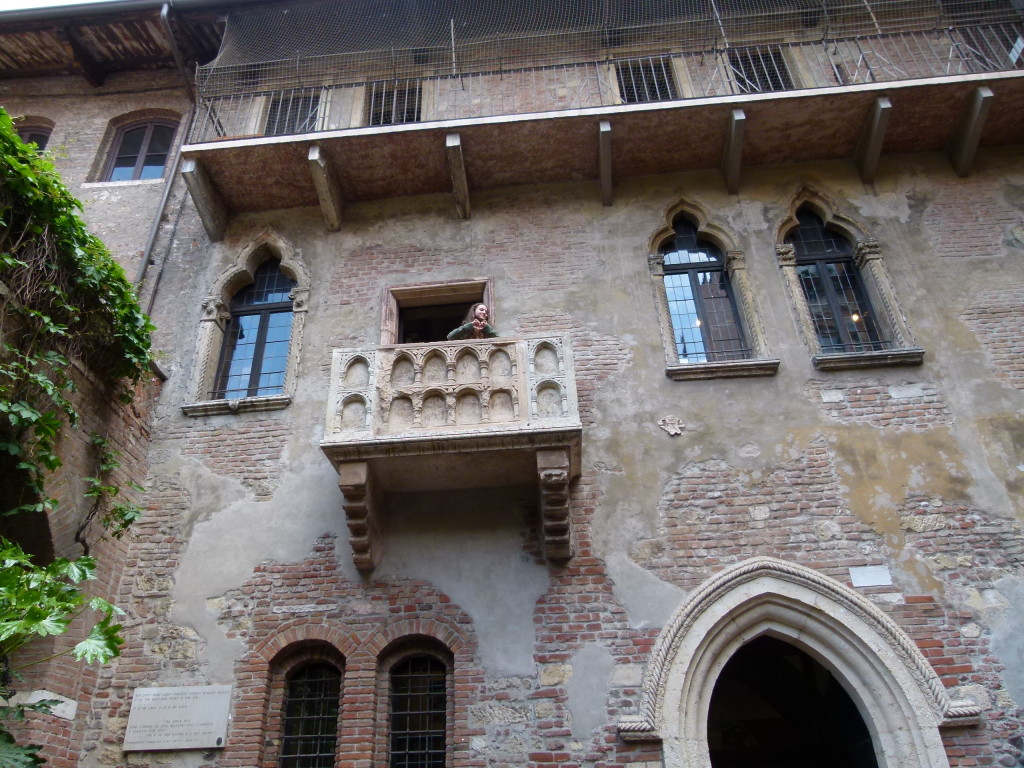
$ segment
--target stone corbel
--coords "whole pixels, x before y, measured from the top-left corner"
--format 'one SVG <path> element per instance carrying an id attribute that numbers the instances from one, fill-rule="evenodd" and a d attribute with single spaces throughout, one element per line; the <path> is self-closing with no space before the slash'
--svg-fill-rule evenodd
<path id="1" fill-rule="evenodd" d="M 379 562 L 381 555 L 380 507 L 377 498 L 378 494 L 368 462 L 343 462 L 338 465 L 339 485 L 344 497 L 343 505 L 350 534 L 350 543 L 356 568 L 362 572 L 371 571 Z"/>
<path id="2" fill-rule="evenodd" d="M 549 561 L 558 562 L 568 560 L 572 555 L 569 486 L 572 476 L 569 449 L 562 449 L 541 450 L 537 451 L 537 466 L 539 486 L 541 524 L 545 555 Z"/>

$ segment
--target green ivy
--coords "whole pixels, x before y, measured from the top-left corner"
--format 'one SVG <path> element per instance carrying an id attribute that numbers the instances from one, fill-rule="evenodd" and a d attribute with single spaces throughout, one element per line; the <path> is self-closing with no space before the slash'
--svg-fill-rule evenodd
<path id="1" fill-rule="evenodd" d="M 57 505 L 47 492 L 47 479 L 62 465 L 58 449 L 63 432 L 79 425 L 71 360 L 83 362 L 123 403 L 130 403 L 137 383 L 147 375 L 152 327 L 122 269 L 80 218 L 81 205 L 67 190 L 49 159 L 19 139 L 9 115 L 0 107 L 0 500 L 0 516 L 51 512 Z M 88 662 L 107 662 L 118 654 L 121 641 L 115 606 L 83 592 L 82 583 L 96 576 L 85 533 L 95 518 L 110 535 L 121 536 L 142 510 L 118 497 L 121 489 L 113 479 L 119 458 L 102 435 L 89 436 L 96 453 L 94 475 L 85 478 L 87 509 L 82 512 L 75 538 L 86 553 L 77 559 L 37 564 L 17 544 L 0 537 L 0 699 L 8 700 L 17 670 L 10 667 L 11 653 L 37 638 L 62 634 L 79 615 L 89 612 L 94 622 L 87 638 L 65 652 Z M 43 762 L 38 747 L 17 744 L 7 723 L 24 718 L 26 711 L 46 711 L 51 701 L 28 705 L 0 705 L 0 765 L 33 766 Z"/>

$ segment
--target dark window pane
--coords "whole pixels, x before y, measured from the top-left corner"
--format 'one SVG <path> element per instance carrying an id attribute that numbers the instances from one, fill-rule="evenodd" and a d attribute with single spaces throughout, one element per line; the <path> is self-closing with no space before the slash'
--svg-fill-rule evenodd
<path id="1" fill-rule="evenodd" d="M 447 667 L 433 656 L 414 656 L 399 663 L 392 668 L 390 676 L 391 689 L 390 702 L 390 768 L 445 768 L 447 729 Z"/>
<path id="2" fill-rule="evenodd" d="M 315 662 L 305 665 L 291 675 L 287 682 L 283 713 L 280 768 L 333 768 L 335 762 L 341 678 L 340 672 L 329 663 Z"/>
<path id="3" fill-rule="evenodd" d="M 114 181 L 162 178 L 175 131 L 175 127 L 156 123 L 152 123 L 129 128 L 120 134 L 108 174 L 107 180 Z"/>

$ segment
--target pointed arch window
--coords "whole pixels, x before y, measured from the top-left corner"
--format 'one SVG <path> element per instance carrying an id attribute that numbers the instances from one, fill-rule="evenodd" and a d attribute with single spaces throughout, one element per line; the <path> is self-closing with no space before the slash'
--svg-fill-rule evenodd
<path id="1" fill-rule="evenodd" d="M 775 374 L 779 360 L 769 358 L 765 336 L 756 309 L 756 303 L 747 278 L 744 255 L 741 251 L 724 248 L 705 235 L 705 226 L 718 233 L 714 240 L 729 242 L 726 233 L 700 216 L 686 211 L 673 216 L 671 225 L 658 232 L 652 240 L 657 249 L 648 259 L 654 285 L 666 354 L 666 374 L 674 380 Z"/>
<path id="2" fill-rule="evenodd" d="M 230 399 L 279 395 L 284 392 L 293 312 L 291 295 L 296 283 L 282 272 L 277 259 L 269 259 L 256 270 L 253 283 L 238 292 L 231 301 L 230 314 L 222 348 L 215 389 L 211 396 L 215 399 Z"/>
<path id="3" fill-rule="evenodd" d="M 786 236 L 786 243 L 792 245 L 795 250 L 797 275 L 822 353 L 828 354 L 877 351 L 891 347 L 891 342 L 884 337 L 855 262 L 853 245 L 840 235 L 827 229 L 822 219 L 810 210 L 802 208 L 796 214 L 798 224 Z"/>
<path id="4" fill-rule="evenodd" d="M 323 661 L 312 661 L 292 670 L 287 676 L 282 716 L 279 768 L 334 768 L 337 744 L 341 682 L 341 673 L 333 664 Z"/>
<path id="5" fill-rule="evenodd" d="M 699 236 L 696 226 L 681 216 L 674 222 L 675 236 L 661 247 L 664 271 L 664 283 L 678 360 L 682 364 L 748 359 L 751 355 L 742 332 L 734 296 L 725 267 L 725 256 L 717 246 Z"/>

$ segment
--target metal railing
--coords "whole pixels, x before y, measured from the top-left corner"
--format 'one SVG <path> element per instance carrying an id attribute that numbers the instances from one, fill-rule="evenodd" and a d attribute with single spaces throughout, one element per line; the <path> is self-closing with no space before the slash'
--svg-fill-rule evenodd
<path id="1" fill-rule="evenodd" d="M 694 52 L 621 58 L 540 67 L 446 75 L 388 81 L 343 82 L 345 73 L 334 73 L 329 83 L 263 78 L 231 90 L 219 78 L 217 90 L 204 95 L 203 86 L 188 142 L 197 143 L 233 138 L 304 134 L 417 121 L 438 121 L 612 106 L 625 103 L 676 100 L 967 75 L 1024 69 L 1024 25 L 1001 24 L 873 35 L 811 42 L 735 46 Z"/>

